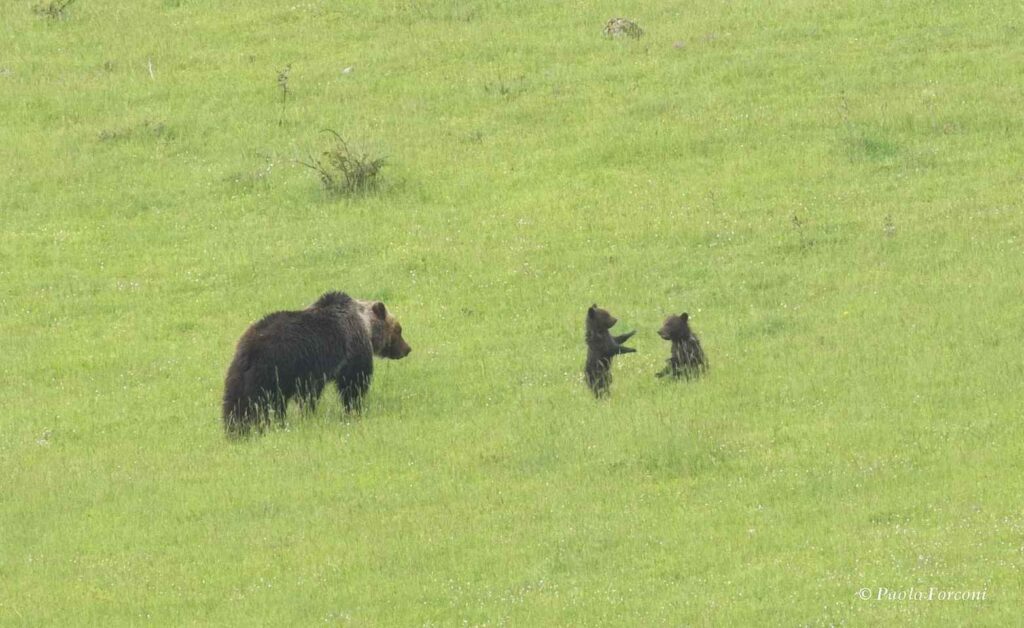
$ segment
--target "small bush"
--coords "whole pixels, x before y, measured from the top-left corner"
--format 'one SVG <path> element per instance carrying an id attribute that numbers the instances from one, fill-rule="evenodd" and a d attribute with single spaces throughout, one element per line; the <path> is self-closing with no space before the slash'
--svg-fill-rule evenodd
<path id="1" fill-rule="evenodd" d="M 299 161 L 299 163 L 317 172 L 325 189 L 330 192 L 345 195 L 355 195 L 369 192 L 377 189 L 380 182 L 378 175 L 385 162 L 384 158 L 356 152 L 350 148 L 343 138 L 335 131 L 326 129 L 334 138 L 332 145 L 322 152 L 319 158 L 310 154 L 309 161 Z"/>

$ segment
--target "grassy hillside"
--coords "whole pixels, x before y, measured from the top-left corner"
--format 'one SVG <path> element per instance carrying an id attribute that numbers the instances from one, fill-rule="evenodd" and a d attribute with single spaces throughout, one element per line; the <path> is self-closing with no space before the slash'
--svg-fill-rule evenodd
<path id="1" fill-rule="evenodd" d="M 0 625 L 106 625 L 1010 625 L 1024 603 L 1024 429 L 1021 425 L 1024 100 L 1020 3 L 821 2 L 418 2 L 79 0 L 51 17 L 33 0 L 7 0 L 0 10 Z M 252 321 L 273 310 L 302 308 L 330 288 L 385 301 L 401 321 L 414 353 L 401 362 L 381 362 L 363 415 L 347 418 L 331 393 L 312 417 L 291 413 L 287 427 L 238 444 L 223 438 L 218 400 L 235 341 Z M 301 161 L 326 146 L 329 127 L 362 151 L 386 157 L 381 190 L 354 199 L 328 194 Z M 616 359 L 611 399 L 595 402 L 582 381 L 584 315 L 594 301 L 617 314 L 639 352 Z M 694 384 L 654 379 L 670 349 L 655 333 L 665 314 L 688 311 L 711 361 L 710 376 Z M 986 593 L 983 601 L 876 599 L 912 588 Z M 625 12 L 647 31 L 639 40 L 603 38 L 604 21 Z"/>

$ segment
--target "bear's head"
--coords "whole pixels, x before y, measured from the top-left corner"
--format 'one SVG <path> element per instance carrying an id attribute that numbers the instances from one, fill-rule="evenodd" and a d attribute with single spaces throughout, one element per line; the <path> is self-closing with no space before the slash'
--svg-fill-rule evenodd
<path id="1" fill-rule="evenodd" d="M 668 316 L 658 333 L 663 339 L 671 341 L 683 341 L 688 340 L 691 336 L 691 331 L 688 324 L 688 313 L 683 312 L 680 316 L 672 315 Z"/>
<path id="2" fill-rule="evenodd" d="M 595 304 L 588 309 L 587 316 L 587 323 L 589 328 L 600 330 L 606 330 L 610 329 L 617 323 L 617 319 L 611 315 L 608 311 L 600 308 Z"/>
<path id="3" fill-rule="evenodd" d="M 374 354 L 382 358 L 399 359 L 406 357 L 411 351 L 411 347 L 406 343 L 402 336 L 402 327 L 396 318 L 389 313 L 385 305 L 378 300 L 371 305 L 370 312 L 371 341 Z"/>

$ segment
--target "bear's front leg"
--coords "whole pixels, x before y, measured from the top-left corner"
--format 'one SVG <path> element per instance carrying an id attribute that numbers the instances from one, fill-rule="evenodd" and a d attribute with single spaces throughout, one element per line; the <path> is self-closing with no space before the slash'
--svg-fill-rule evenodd
<path id="1" fill-rule="evenodd" d="M 616 344 L 621 344 L 629 340 L 636 332 L 634 329 L 633 331 L 614 337 Z"/>
<path id="2" fill-rule="evenodd" d="M 361 411 L 362 405 L 362 400 L 369 388 L 369 377 L 362 377 L 338 383 L 339 392 L 346 411 L 351 412 L 357 412 Z"/>
<path id="3" fill-rule="evenodd" d="M 347 365 L 340 370 L 335 379 L 337 388 L 346 411 L 352 412 L 361 410 L 362 400 L 370 386 L 373 370 L 372 356 L 368 356 L 365 360 L 361 360 Z"/>

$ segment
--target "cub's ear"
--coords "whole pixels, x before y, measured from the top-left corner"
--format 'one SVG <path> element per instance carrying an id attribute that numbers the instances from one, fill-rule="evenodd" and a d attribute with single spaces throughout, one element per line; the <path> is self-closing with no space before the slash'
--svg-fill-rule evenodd
<path id="1" fill-rule="evenodd" d="M 387 311 L 385 306 L 383 302 L 378 301 L 373 304 L 372 310 L 376 316 L 382 320 L 386 319 L 387 315 Z"/>
<path id="2" fill-rule="evenodd" d="M 681 314 L 680 318 L 681 318 L 683 322 L 688 322 L 688 313 L 685 312 Z"/>
<path id="3" fill-rule="evenodd" d="M 596 304 L 593 304 L 588 310 L 588 318 L 593 318 L 595 315 Z"/>

